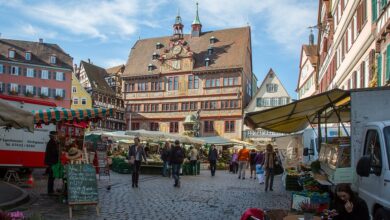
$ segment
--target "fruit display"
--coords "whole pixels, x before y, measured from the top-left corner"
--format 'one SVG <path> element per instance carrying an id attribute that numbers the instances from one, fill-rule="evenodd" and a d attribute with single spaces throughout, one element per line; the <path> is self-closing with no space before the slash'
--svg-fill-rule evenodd
<path id="1" fill-rule="evenodd" d="M 306 176 L 302 176 L 299 180 L 299 182 L 303 187 L 303 189 L 307 191 L 311 191 L 316 192 L 321 191 L 321 187 L 319 183 L 311 176 L 309 175 L 304 175 Z"/>
<path id="2" fill-rule="evenodd" d="M 286 169 L 286 173 L 287 173 L 285 181 L 286 183 L 286 190 L 289 191 L 300 191 L 302 190 L 302 186 L 298 183 L 298 181 L 301 175 L 300 174 L 295 168 L 291 167 L 287 168 Z"/>

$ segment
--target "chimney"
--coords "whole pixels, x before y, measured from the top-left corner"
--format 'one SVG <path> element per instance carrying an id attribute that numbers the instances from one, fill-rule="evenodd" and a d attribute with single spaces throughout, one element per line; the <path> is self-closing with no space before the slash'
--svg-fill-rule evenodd
<path id="1" fill-rule="evenodd" d="M 77 64 L 74 64 L 74 68 L 73 72 L 76 73 L 77 71 Z"/>
<path id="2" fill-rule="evenodd" d="M 43 43 L 43 39 L 41 38 L 39 38 L 39 43 Z"/>
<path id="3" fill-rule="evenodd" d="M 88 63 L 91 63 L 90 58 L 88 58 Z"/>

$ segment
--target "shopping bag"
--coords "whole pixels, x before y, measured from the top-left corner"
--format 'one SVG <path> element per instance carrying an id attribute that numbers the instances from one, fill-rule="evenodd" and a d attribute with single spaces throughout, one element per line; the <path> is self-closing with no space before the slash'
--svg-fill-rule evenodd
<path id="1" fill-rule="evenodd" d="M 64 168 L 62 164 L 60 163 L 62 162 L 57 162 L 57 163 L 51 166 L 51 170 L 52 168 L 54 178 L 58 179 L 62 179 L 64 174 Z"/>

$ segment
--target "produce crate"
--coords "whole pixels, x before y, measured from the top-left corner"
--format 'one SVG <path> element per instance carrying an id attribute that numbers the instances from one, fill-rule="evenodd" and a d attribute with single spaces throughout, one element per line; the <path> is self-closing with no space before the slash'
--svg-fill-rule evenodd
<path id="1" fill-rule="evenodd" d="M 302 186 L 299 184 L 298 179 L 299 181 L 299 176 L 297 176 L 287 175 L 285 180 L 286 184 L 285 183 L 286 187 L 286 190 L 289 191 L 300 191 L 302 190 Z"/>

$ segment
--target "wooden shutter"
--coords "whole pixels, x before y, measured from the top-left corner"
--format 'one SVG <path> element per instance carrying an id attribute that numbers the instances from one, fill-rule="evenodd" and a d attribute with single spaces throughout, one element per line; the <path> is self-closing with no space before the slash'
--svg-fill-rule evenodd
<path id="1" fill-rule="evenodd" d="M 66 80 L 65 73 L 64 71 L 63 73 L 63 81 L 65 81 Z"/>
<path id="2" fill-rule="evenodd" d="M 357 29 L 358 33 L 360 33 L 362 28 L 363 21 L 362 16 L 362 10 L 363 6 L 362 8 L 363 2 L 364 0 L 358 5 L 357 12 Z"/>
<path id="3" fill-rule="evenodd" d="M 20 95 L 21 91 L 21 85 L 18 85 L 18 92 Z"/>
<path id="4" fill-rule="evenodd" d="M 376 21 L 377 17 L 377 0 L 371 0 L 372 4 L 372 22 Z"/>
<path id="5" fill-rule="evenodd" d="M 357 88 L 357 71 L 354 71 L 353 74 L 352 81 L 353 79 L 352 84 L 353 88 Z"/>
<path id="6" fill-rule="evenodd" d="M 37 95 L 40 96 L 41 94 L 41 88 L 39 86 L 37 89 Z"/>
<path id="7" fill-rule="evenodd" d="M 387 82 L 390 78 L 390 43 L 387 47 L 386 56 L 386 70 L 385 79 Z"/>
<path id="8" fill-rule="evenodd" d="M 373 77 L 374 72 L 373 71 L 374 62 L 375 58 L 375 52 L 373 48 L 370 52 L 369 59 L 369 80 L 371 81 Z"/>
<path id="9" fill-rule="evenodd" d="M 37 90 L 37 89 L 34 85 L 33 90 L 33 94 L 35 97 Z"/>
<path id="10" fill-rule="evenodd" d="M 382 54 L 380 53 L 377 59 L 377 87 L 381 86 L 382 82 L 381 83 L 382 67 Z"/>
<path id="11" fill-rule="evenodd" d="M 367 19 L 367 10 L 366 12 L 367 8 L 367 0 L 362 0 L 362 27 L 363 25 Z"/>
<path id="12" fill-rule="evenodd" d="M 361 72 L 360 76 L 360 80 L 361 88 L 364 88 L 365 86 L 365 73 L 366 75 L 365 70 L 365 61 L 363 61 L 360 66 L 360 74 Z"/>
<path id="13" fill-rule="evenodd" d="M 37 73 L 36 69 L 33 69 L 33 75 L 35 79 L 37 77 Z"/>

